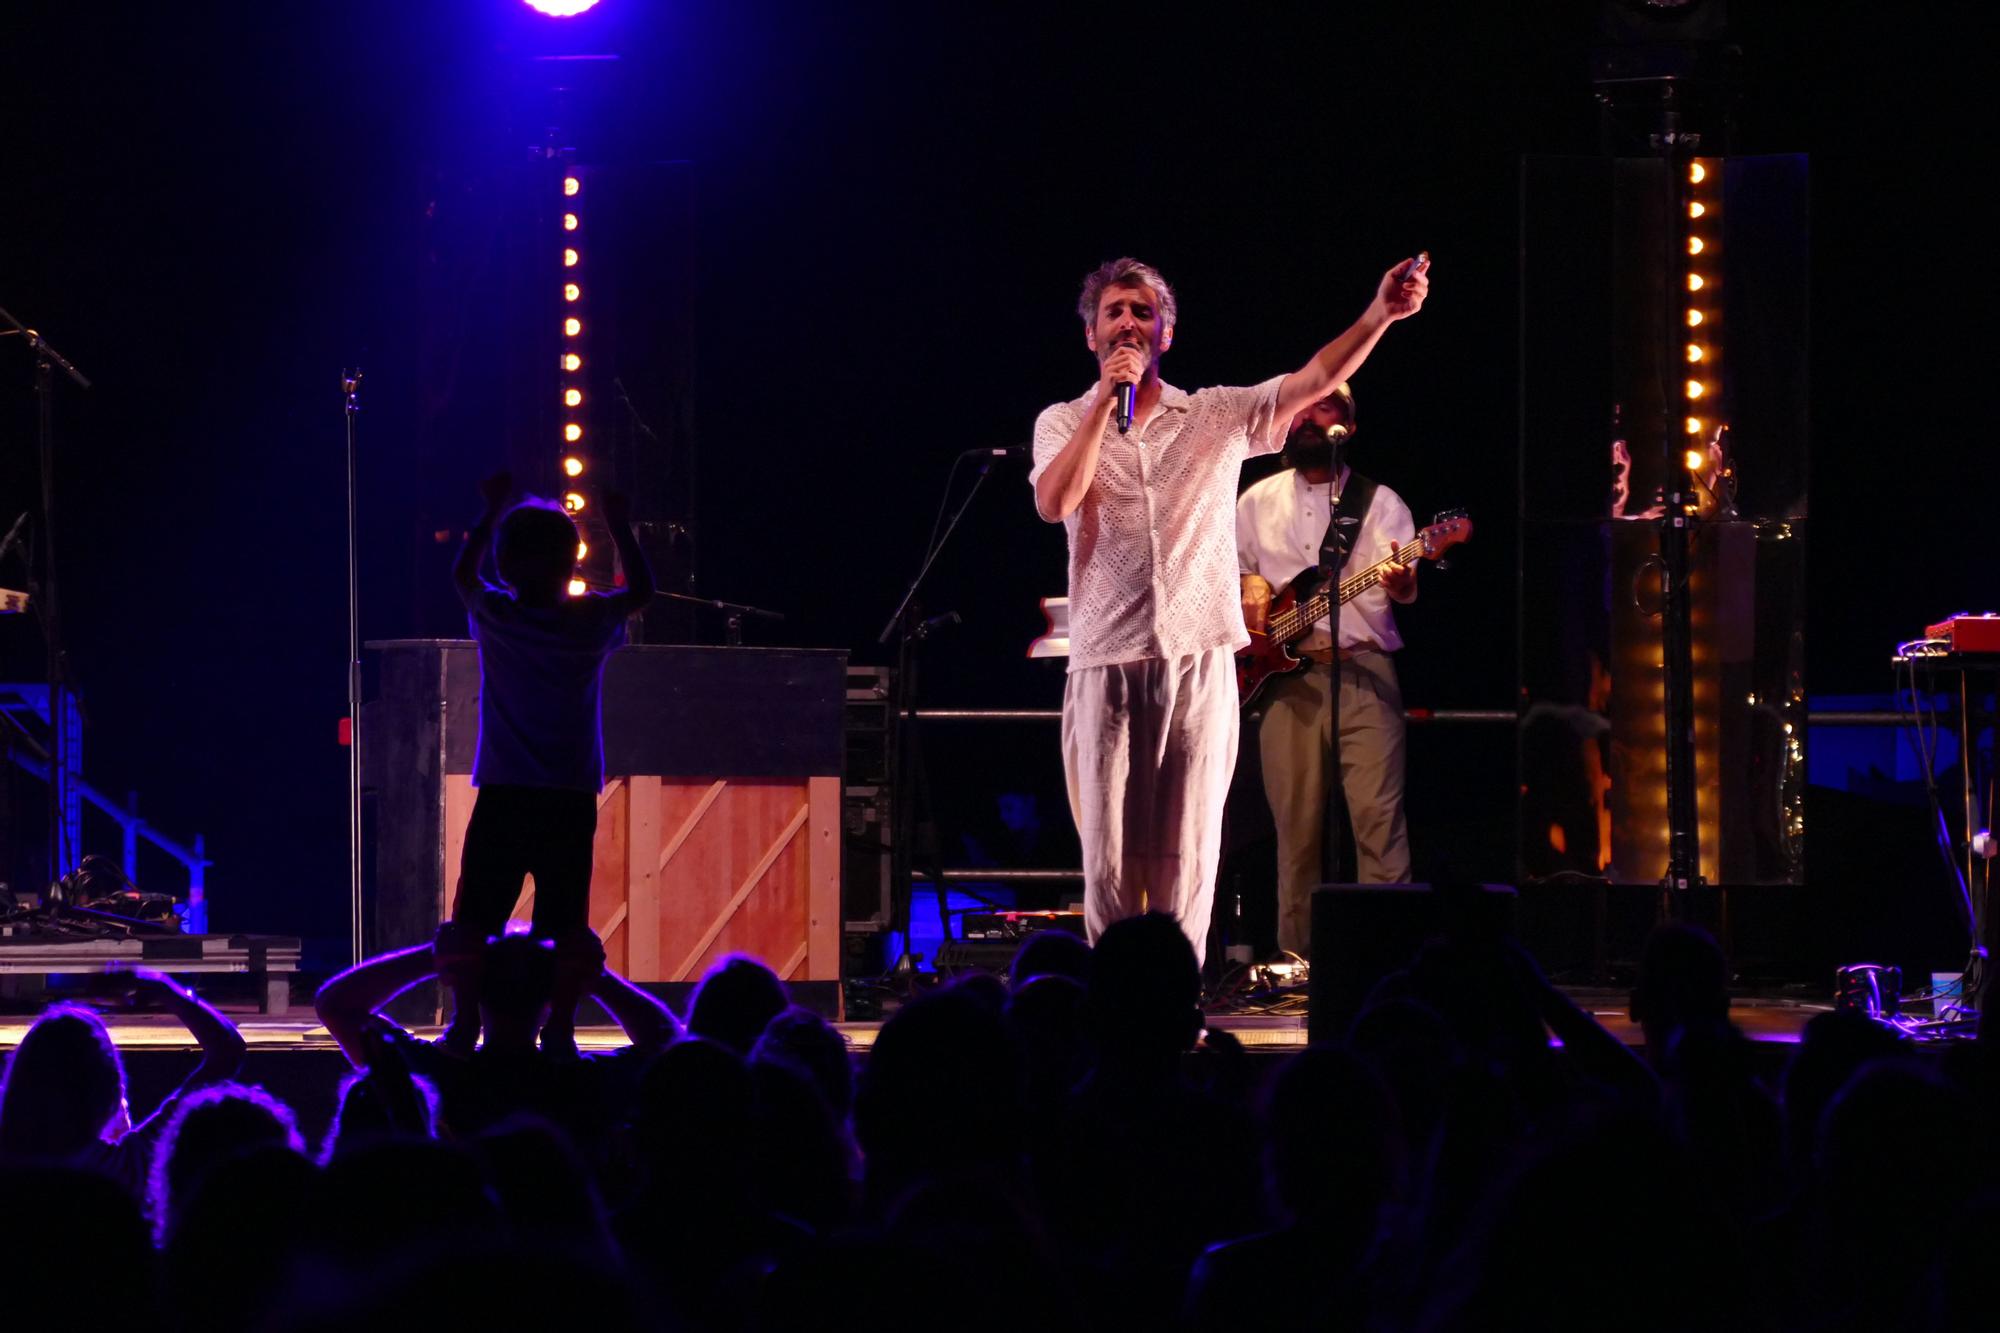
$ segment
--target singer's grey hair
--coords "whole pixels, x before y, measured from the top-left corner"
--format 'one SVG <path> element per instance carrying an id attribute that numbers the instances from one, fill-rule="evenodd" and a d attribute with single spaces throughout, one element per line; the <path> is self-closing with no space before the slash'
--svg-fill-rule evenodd
<path id="1" fill-rule="evenodd" d="M 1094 328 L 1102 293 L 1110 286 L 1144 284 L 1156 294 L 1162 326 L 1169 329 L 1175 326 L 1177 313 L 1176 298 L 1171 287 L 1157 269 L 1132 257 L 1122 257 L 1102 264 L 1085 277 L 1077 309 L 1087 328 Z"/>

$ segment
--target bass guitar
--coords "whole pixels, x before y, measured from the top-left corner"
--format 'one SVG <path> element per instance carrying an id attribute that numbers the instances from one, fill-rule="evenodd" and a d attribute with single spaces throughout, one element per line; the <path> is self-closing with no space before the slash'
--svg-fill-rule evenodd
<path id="1" fill-rule="evenodd" d="M 1383 573 L 1393 567 L 1410 565 L 1419 559 L 1438 560 L 1447 550 L 1470 539 L 1474 526 L 1462 510 L 1443 513 L 1390 556 L 1340 580 L 1337 587 L 1320 586 L 1319 571 L 1309 569 L 1291 582 L 1272 602 L 1263 631 L 1251 630 L 1251 644 L 1237 653 L 1236 664 L 1240 703 L 1248 708 L 1272 679 L 1305 670 L 1312 662 L 1293 651 L 1317 622 L 1329 616 L 1331 610 L 1379 583 Z"/>

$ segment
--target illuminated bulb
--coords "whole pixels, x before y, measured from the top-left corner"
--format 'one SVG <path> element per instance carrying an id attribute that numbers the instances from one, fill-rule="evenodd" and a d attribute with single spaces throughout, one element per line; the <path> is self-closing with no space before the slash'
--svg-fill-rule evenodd
<path id="1" fill-rule="evenodd" d="M 563 252 L 563 263 L 565 267 L 573 267 L 577 265 L 580 257 L 578 251 L 573 248 L 566 248 Z"/>
<path id="2" fill-rule="evenodd" d="M 1689 218 L 1699 218 L 1705 215 L 1705 206 L 1699 202 L 1691 202 L 1689 206 Z"/>
<path id="3" fill-rule="evenodd" d="M 564 391 L 563 400 L 565 405 L 571 407 L 579 406 L 582 401 L 582 395 L 580 390 L 573 388 Z"/>
<path id="4" fill-rule="evenodd" d="M 562 505 L 566 512 L 574 514 L 584 510 L 586 502 L 584 497 L 579 493 L 573 491 L 565 494 L 562 500 Z"/>
<path id="5" fill-rule="evenodd" d="M 1700 291 L 1704 285 L 1704 280 L 1700 275 L 1690 273 L 1687 279 L 1687 287 L 1689 291 Z"/>
<path id="6" fill-rule="evenodd" d="M 583 460 L 574 456 L 568 456 L 563 459 L 562 467 L 565 474 L 572 478 L 580 476 L 584 470 Z"/>
<path id="7" fill-rule="evenodd" d="M 573 176 L 567 176 L 563 182 L 563 192 L 565 196 L 575 196 L 580 191 L 580 180 Z"/>
<path id="8" fill-rule="evenodd" d="M 1684 456 L 1684 463 L 1687 470 L 1691 472 L 1701 472 L 1706 465 L 1707 456 L 1705 451 L 1698 449 L 1688 449 Z"/>
<path id="9" fill-rule="evenodd" d="M 1688 253 L 1692 255 L 1697 255 L 1703 252 L 1705 247 L 1703 241 L 1698 237 L 1690 237 L 1688 243 Z"/>
<path id="10" fill-rule="evenodd" d="M 574 372 L 580 369 L 582 364 L 580 355 L 573 353 L 565 353 L 562 359 L 562 370 Z"/>
<path id="11" fill-rule="evenodd" d="M 1688 435 L 1698 435 L 1702 433 L 1705 424 L 1702 418 L 1690 415 L 1685 422 L 1685 430 Z"/>
<path id="12" fill-rule="evenodd" d="M 579 540 L 577 551 L 577 560 L 580 562 L 587 557 L 589 548 L 587 542 Z"/>
<path id="13" fill-rule="evenodd" d="M 1701 325 L 1704 317 L 1702 312 L 1697 309 L 1690 309 L 1687 313 L 1686 322 L 1691 327 L 1695 327 Z"/>
<path id="14" fill-rule="evenodd" d="M 566 336 L 574 337 L 579 335 L 582 327 L 580 320 L 573 316 L 564 320 L 564 331 Z"/>
<path id="15" fill-rule="evenodd" d="M 1697 162 L 1690 165 L 1689 179 L 1693 183 L 1698 184 L 1704 181 L 1707 173 L 1703 165 Z"/>
<path id="16" fill-rule="evenodd" d="M 573 231 L 577 229 L 579 225 L 579 219 L 577 214 L 573 213 L 565 213 L 563 217 L 563 228 L 567 231 Z"/>
<path id="17" fill-rule="evenodd" d="M 564 426 L 564 436 L 566 440 L 572 443 L 579 441 L 583 433 L 581 425 L 576 423 L 569 423 Z"/>
<path id="18" fill-rule="evenodd" d="M 1686 395 L 1691 400 L 1701 398 L 1706 389 L 1702 381 L 1690 379 L 1686 384 Z"/>
<path id="19" fill-rule="evenodd" d="M 580 597 L 585 595 L 587 591 L 587 585 L 583 579 L 571 579 L 568 584 L 568 594 L 572 597 Z"/>
<path id="20" fill-rule="evenodd" d="M 580 299 L 580 287 L 574 283 L 569 283 L 564 285 L 563 294 L 566 301 L 574 302 Z"/>
<path id="21" fill-rule="evenodd" d="M 1704 360 L 1705 352 L 1701 345 L 1690 343 L 1686 349 L 1687 360 L 1691 363 L 1698 363 Z"/>

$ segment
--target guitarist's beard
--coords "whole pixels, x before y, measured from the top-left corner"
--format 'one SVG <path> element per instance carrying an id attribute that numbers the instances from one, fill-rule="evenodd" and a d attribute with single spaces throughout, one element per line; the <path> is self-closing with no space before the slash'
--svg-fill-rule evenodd
<path id="1" fill-rule="evenodd" d="M 1288 436 L 1283 451 L 1283 458 L 1287 465 L 1304 471 L 1332 469 L 1337 453 L 1336 443 L 1318 424 L 1309 420 L 1300 423 Z"/>

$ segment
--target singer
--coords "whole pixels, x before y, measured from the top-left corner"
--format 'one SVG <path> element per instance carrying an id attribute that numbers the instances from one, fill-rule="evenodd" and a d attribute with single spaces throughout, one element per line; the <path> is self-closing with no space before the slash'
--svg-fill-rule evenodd
<path id="1" fill-rule="evenodd" d="M 1039 515 L 1065 524 L 1068 540 L 1071 649 L 1063 708 L 1062 745 L 1069 796 L 1083 849 L 1086 926 L 1092 941 L 1114 920 L 1152 909 L 1172 915 L 1204 958 L 1220 847 L 1222 810 L 1236 757 L 1239 721 L 1232 655 L 1249 641 L 1240 604 L 1234 506 L 1241 463 L 1248 455 L 1279 450 L 1291 419 L 1355 373 L 1391 324 L 1420 310 L 1428 290 L 1427 260 L 1404 260 L 1385 274 L 1363 316 L 1293 372 L 1250 387 L 1183 391 L 1160 380 L 1159 364 L 1175 333 L 1175 293 L 1155 268 L 1123 257 L 1086 276 L 1078 307 L 1087 346 L 1098 362 L 1098 383 L 1081 397 L 1046 408 L 1036 421 L 1031 479 Z M 1114 420 L 1123 398 L 1131 407 L 1128 430 Z"/>

